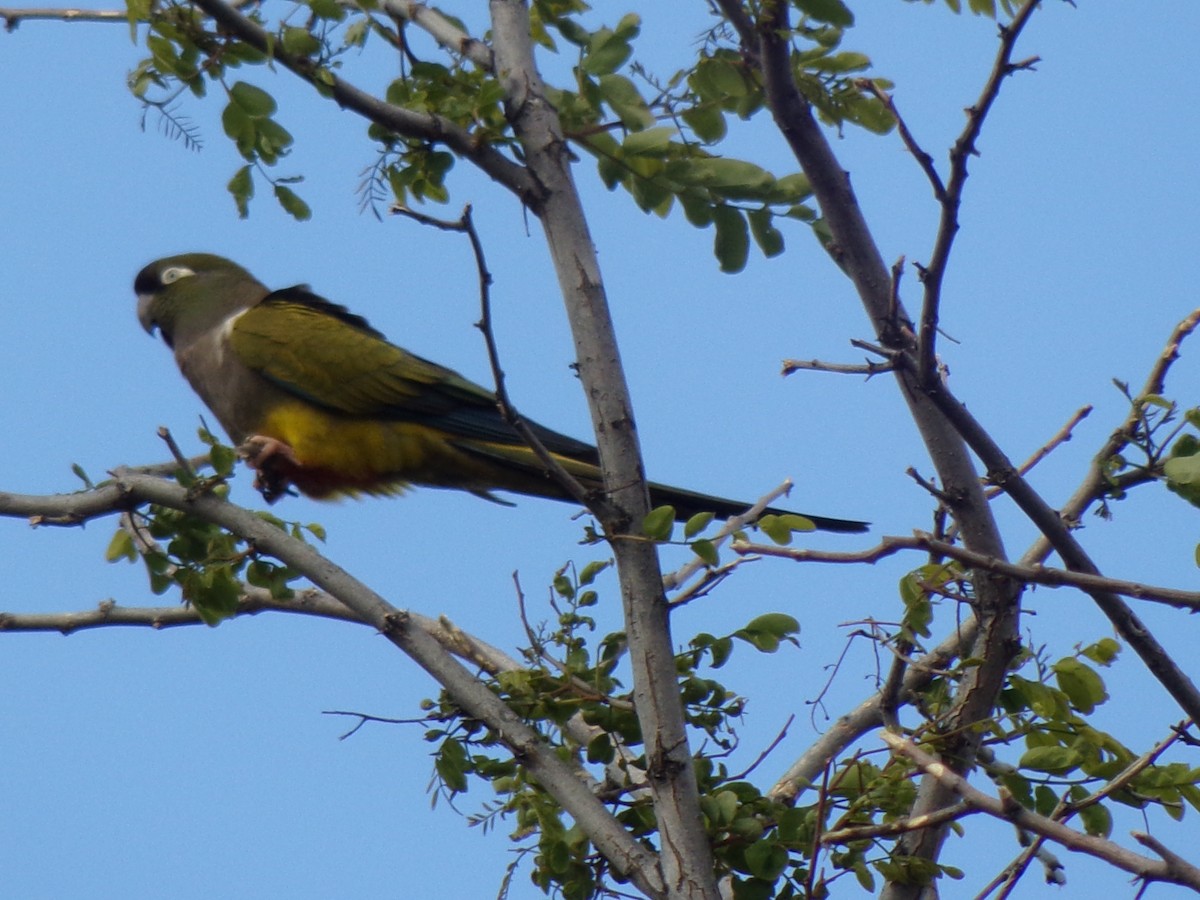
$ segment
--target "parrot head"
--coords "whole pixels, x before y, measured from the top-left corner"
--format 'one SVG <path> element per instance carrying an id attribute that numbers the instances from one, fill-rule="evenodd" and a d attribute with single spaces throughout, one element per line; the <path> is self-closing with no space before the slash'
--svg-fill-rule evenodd
<path id="1" fill-rule="evenodd" d="M 138 297 L 138 319 L 150 335 L 157 329 L 171 348 L 209 331 L 233 313 L 253 306 L 269 293 L 268 289 L 243 268 L 229 260 L 212 254 L 190 253 L 160 259 L 145 266 L 137 275 L 133 286 Z"/>

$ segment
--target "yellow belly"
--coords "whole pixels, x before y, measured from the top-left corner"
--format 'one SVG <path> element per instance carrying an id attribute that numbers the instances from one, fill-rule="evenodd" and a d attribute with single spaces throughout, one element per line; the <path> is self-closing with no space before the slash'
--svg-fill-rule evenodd
<path id="1" fill-rule="evenodd" d="M 259 433 L 289 444 L 302 469 L 293 480 L 301 490 L 314 496 L 325 496 L 330 494 L 395 493 L 401 491 L 412 481 L 424 481 L 444 439 L 431 429 L 407 423 L 353 419 L 335 415 L 300 402 L 277 406 L 265 418 Z"/>

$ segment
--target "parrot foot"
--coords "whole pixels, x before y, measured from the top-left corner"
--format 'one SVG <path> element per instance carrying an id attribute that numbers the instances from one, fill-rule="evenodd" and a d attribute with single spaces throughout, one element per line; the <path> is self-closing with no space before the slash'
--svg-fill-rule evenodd
<path id="1" fill-rule="evenodd" d="M 255 472 L 254 488 L 259 491 L 268 503 L 273 503 L 289 491 L 293 476 L 301 465 L 290 445 L 277 439 L 260 435 L 252 435 L 237 448 L 238 453 Z"/>

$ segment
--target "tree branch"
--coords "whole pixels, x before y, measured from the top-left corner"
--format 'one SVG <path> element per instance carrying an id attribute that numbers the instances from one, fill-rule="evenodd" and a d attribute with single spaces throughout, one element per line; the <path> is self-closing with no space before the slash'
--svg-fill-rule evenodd
<path id="1" fill-rule="evenodd" d="M 129 23 L 128 13 L 124 10 L 93 10 L 77 8 L 0 8 L 0 19 L 4 20 L 5 31 L 14 31 L 23 20 L 42 20 L 120 23 Z"/>
<path id="2" fill-rule="evenodd" d="M 578 371 L 590 410 L 603 475 L 605 498 L 591 504 L 609 538 L 617 566 L 638 718 L 646 743 L 647 775 L 661 842 L 661 878 L 668 897 L 719 900 L 712 853 L 704 827 L 676 672 L 669 616 L 656 549 L 651 541 L 621 539 L 638 533 L 650 505 L 634 416 L 595 249 L 570 168 L 570 155 L 559 120 L 534 61 L 528 8 L 519 0 L 490 0 L 496 70 L 505 91 L 507 114 L 534 179 L 545 189 L 540 202 L 530 206 L 541 221 L 564 301 L 576 348 Z"/>
<path id="3" fill-rule="evenodd" d="M 632 838 L 565 761 L 425 629 L 414 614 L 396 608 L 311 547 L 253 513 L 209 494 L 193 494 L 175 483 L 147 475 L 118 472 L 113 481 L 84 492 L 66 495 L 34 496 L 0 493 L 0 515 L 34 517 L 46 524 L 74 524 L 151 503 L 186 512 L 254 543 L 256 549 L 295 569 L 342 604 L 361 621 L 374 627 L 433 677 L 465 712 L 493 728 L 506 746 L 584 830 L 613 866 L 651 897 L 666 896 L 655 856 Z"/>
<path id="4" fill-rule="evenodd" d="M 1026 0 L 1008 25 L 999 25 L 1000 42 L 991 72 L 976 103 L 967 110 L 967 124 L 951 150 L 949 177 L 939 199 L 942 211 L 931 257 L 923 272 L 924 294 L 918 345 L 918 370 L 922 379 L 934 381 L 936 369 L 936 343 L 942 287 L 953 243 L 959 228 L 958 215 L 968 171 L 968 158 L 978 154 L 977 143 L 985 120 L 998 95 L 1004 80 L 1016 70 L 1031 68 L 1036 58 L 1014 65 L 1011 60 L 1016 41 L 1039 5 L 1039 0 Z"/>
<path id="5" fill-rule="evenodd" d="M 745 59 L 761 71 L 767 103 L 776 123 L 808 179 L 832 236 L 831 253 L 853 283 L 882 346 L 909 355 L 916 349 L 913 324 L 893 290 L 895 282 L 871 234 L 847 176 L 814 117 L 812 107 L 795 80 L 792 67 L 790 3 L 764 4 L 751 41 L 741 29 Z M 954 735 L 953 764 L 965 771 L 972 766 L 981 731 L 971 726 L 990 717 L 995 699 L 1005 680 L 1008 663 L 1019 646 L 1018 626 L 1020 586 L 1000 576 L 979 572 L 975 579 L 977 594 L 973 605 L 978 620 L 969 654 L 983 663 L 966 671 L 957 686 L 950 712 L 944 723 L 947 733 Z M 967 546 L 988 556 L 1005 558 L 1004 546 L 967 448 L 941 412 L 929 400 L 916 373 L 903 366 L 896 370 L 897 382 L 933 462 Z M 936 860 L 945 828 L 937 828 L 904 835 L 897 851 Z M 952 795 L 936 780 L 924 779 L 912 814 L 925 815 L 952 803 Z M 916 895 L 912 887 L 890 882 L 884 893 L 887 900 Z M 726 16 L 745 15 L 738 0 L 715 0 Z"/>
<path id="6" fill-rule="evenodd" d="M 455 25 L 436 9 L 416 0 L 383 0 L 382 9 L 390 15 L 412 23 L 426 32 L 442 46 L 466 58 L 485 71 L 493 71 L 492 53 L 487 44 L 473 37 Z"/>
<path id="7" fill-rule="evenodd" d="M 970 568 L 991 572 L 1026 583 L 1054 587 L 1069 586 L 1091 593 L 1098 590 L 1161 603 L 1194 612 L 1200 611 L 1200 592 L 1188 591 L 1034 564 L 1023 565 L 984 555 L 917 531 L 913 537 L 883 537 L 875 547 L 850 552 L 824 551 L 757 543 L 741 540 L 733 542 L 730 549 L 739 554 L 778 557 L 800 562 L 814 562 L 840 564 L 873 564 L 900 551 L 921 550 L 961 562 Z"/>
<path id="8" fill-rule="evenodd" d="M 1079 832 L 1051 819 L 1026 809 L 1010 797 L 995 799 L 974 788 L 961 776 L 905 738 L 886 732 L 881 738 L 897 755 L 907 758 L 925 772 L 941 782 L 971 807 L 1053 840 L 1071 850 L 1094 856 L 1147 882 L 1161 881 L 1186 886 L 1200 891 L 1200 869 L 1192 865 L 1147 836 L 1134 833 L 1135 839 L 1154 850 L 1162 857 L 1162 862 L 1128 851 L 1111 841 Z"/>
<path id="9" fill-rule="evenodd" d="M 328 92 L 338 104 L 355 112 L 372 122 L 403 135 L 444 144 L 457 154 L 473 163 L 491 178 L 511 191 L 525 204 L 532 207 L 540 202 L 540 188 L 526 169 L 501 154 L 485 141 L 458 125 L 440 116 L 415 111 L 388 103 L 358 88 L 327 69 L 320 69 L 308 58 L 286 52 L 278 41 L 260 25 L 221 0 L 195 0 L 195 5 L 232 34 L 274 59 L 303 80 Z"/>

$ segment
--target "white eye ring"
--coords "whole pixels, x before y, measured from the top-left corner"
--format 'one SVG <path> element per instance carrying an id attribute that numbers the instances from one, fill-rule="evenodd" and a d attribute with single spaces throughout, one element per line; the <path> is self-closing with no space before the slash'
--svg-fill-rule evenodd
<path id="1" fill-rule="evenodd" d="M 194 271 L 184 266 L 175 266 L 165 269 L 161 274 L 160 279 L 161 283 L 165 285 L 173 283 L 182 278 L 194 275 Z"/>

